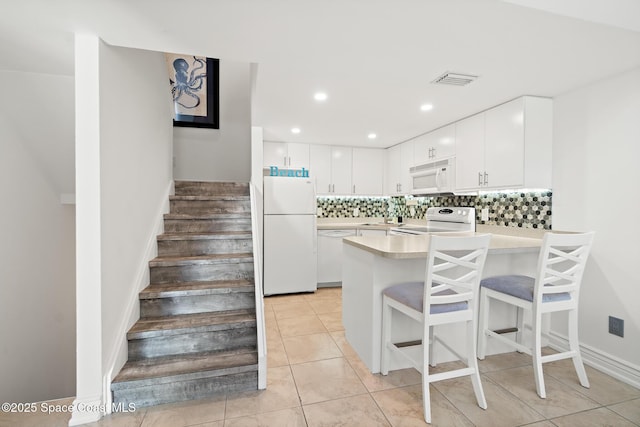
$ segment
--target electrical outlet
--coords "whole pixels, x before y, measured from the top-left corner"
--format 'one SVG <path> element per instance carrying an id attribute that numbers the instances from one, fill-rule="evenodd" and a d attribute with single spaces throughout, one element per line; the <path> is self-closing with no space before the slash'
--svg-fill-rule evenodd
<path id="1" fill-rule="evenodd" d="M 489 215 L 489 209 L 487 208 L 483 208 L 481 211 L 481 220 L 484 221 L 488 221 Z"/>
<path id="2" fill-rule="evenodd" d="M 353 217 L 358 217 L 359 215 L 359 208 L 354 208 L 353 211 Z"/>
<path id="3" fill-rule="evenodd" d="M 609 333 L 610 333 L 617 336 L 622 337 L 624 336 L 624 320 L 616 317 L 609 316 Z"/>

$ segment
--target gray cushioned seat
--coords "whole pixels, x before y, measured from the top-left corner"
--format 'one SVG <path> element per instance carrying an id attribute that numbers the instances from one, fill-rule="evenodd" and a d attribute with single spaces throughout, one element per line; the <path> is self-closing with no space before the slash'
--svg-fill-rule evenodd
<path id="1" fill-rule="evenodd" d="M 384 295 L 418 311 L 423 313 L 423 304 L 424 282 L 411 282 L 409 283 L 404 283 L 391 286 L 383 290 Z M 455 311 L 464 310 L 468 308 L 467 302 L 457 302 L 459 303 L 437 304 L 431 304 L 430 314 L 436 314 Z M 449 289 L 432 294 L 432 296 L 449 295 L 456 294 L 456 291 Z"/>
<path id="2" fill-rule="evenodd" d="M 528 301 L 532 302 L 534 289 L 535 279 L 531 277 L 522 275 L 505 275 L 501 276 L 490 277 L 482 280 L 480 284 L 483 287 Z M 543 294 L 542 302 L 549 302 L 567 300 L 571 299 L 569 293 L 564 292 L 553 294 Z"/>

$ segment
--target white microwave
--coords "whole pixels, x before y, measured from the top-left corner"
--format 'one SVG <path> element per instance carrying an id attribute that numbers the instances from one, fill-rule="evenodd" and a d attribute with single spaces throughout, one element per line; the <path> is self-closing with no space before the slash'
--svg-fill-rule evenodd
<path id="1" fill-rule="evenodd" d="M 452 193 L 454 189 L 455 169 L 455 158 L 449 158 L 410 167 L 410 172 L 412 187 L 411 194 L 418 195 L 440 194 L 445 193 Z"/>

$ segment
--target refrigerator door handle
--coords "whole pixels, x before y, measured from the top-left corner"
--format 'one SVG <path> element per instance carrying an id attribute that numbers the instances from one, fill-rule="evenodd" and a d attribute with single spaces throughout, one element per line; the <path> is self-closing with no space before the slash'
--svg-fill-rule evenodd
<path id="1" fill-rule="evenodd" d="M 317 254 L 317 222 L 315 219 L 312 223 L 312 227 L 313 243 L 313 253 L 316 254 Z"/>

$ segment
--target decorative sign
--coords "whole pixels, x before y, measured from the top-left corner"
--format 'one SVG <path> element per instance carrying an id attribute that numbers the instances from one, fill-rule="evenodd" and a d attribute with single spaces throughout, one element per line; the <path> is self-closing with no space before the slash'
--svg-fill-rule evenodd
<path id="1" fill-rule="evenodd" d="M 309 178 L 309 172 L 306 168 L 296 169 L 282 169 L 275 166 L 269 166 L 269 172 L 268 176 L 294 177 L 305 178 Z"/>

